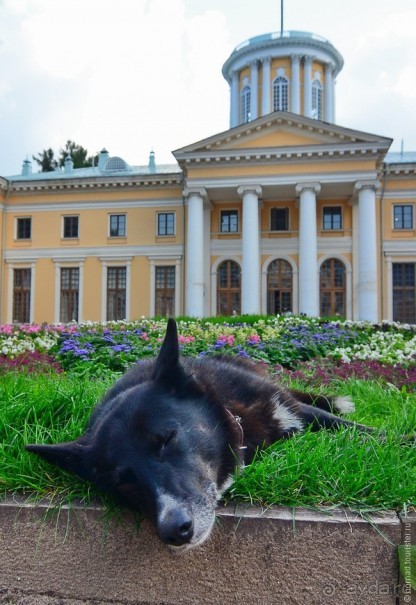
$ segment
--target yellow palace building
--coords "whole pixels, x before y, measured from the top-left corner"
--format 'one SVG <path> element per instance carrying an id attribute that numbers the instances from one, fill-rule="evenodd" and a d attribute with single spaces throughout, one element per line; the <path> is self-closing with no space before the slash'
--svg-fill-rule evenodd
<path id="1" fill-rule="evenodd" d="M 392 139 L 342 127 L 335 123 L 335 80 L 343 65 L 342 57 L 330 42 L 309 32 L 288 31 L 257 36 L 238 46 L 224 64 L 223 75 L 230 84 L 230 129 L 173 152 L 176 164 L 158 165 L 152 152 L 146 166 L 133 166 L 103 149 L 95 167 L 75 169 L 69 156 L 62 170 L 34 174 L 27 159 L 20 175 L 0 179 L 0 323 L 27 322 L 105 321 L 159 315 L 186 315 L 198 317 L 239 313 L 301 313 L 372 321 L 391 320 L 416 323 L 416 242 L 415 235 L 416 153 L 388 153 Z"/>

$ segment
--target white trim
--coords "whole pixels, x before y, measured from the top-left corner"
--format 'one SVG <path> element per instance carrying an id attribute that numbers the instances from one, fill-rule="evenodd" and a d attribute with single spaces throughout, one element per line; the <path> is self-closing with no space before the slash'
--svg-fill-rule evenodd
<path id="1" fill-rule="evenodd" d="M 163 256 L 181 254 L 183 250 L 182 244 L 174 244 L 168 245 L 159 243 L 154 245 L 132 246 L 121 246 L 83 247 L 77 246 L 76 250 L 76 254 L 84 259 L 94 257 L 106 257 L 116 260 L 130 256 Z M 61 260 L 65 260 L 72 261 L 74 254 L 74 248 L 69 249 L 59 248 L 30 248 L 30 260 L 55 257 Z M 28 255 L 27 249 L 17 249 L 13 250 L 6 250 L 4 256 L 5 260 L 16 262 L 25 262 Z"/>
<path id="2" fill-rule="evenodd" d="M 98 259 L 101 261 L 102 269 L 101 298 L 101 320 L 103 323 L 107 321 L 107 289 L 108 267 L 117 267 L 126 268 L 126 315 L 125 320 L 130 322 L 131 316 L 131 269 L 132 257 L 127 257 L 127 256 L 115 258 L 111 256 L 103 256 Z"/>
<path id="3" fill-rule="evenodd" d="M 149 316 L 154 317 L 156 313 L 155 304 L 155 294 L 156 280 L 155 276 L 157 267 L 174 266 L 175 268 L 175 304 L 174 315 L 176 316 L 182 313 L 181 289 L 182 291 L 181 282 L 181 276 L 182 256 L 177 256 L 175 257 L 166 257 L 161 263 L 162 259 L 158 257 L 149 257 L 150 277 L 149 308 Z"/>
<path id="4" fill-rule="evenodd" d="M 84 286 L 84 260 L 79 258 L 67 259 L 52 259 L 55 265 L 55 277 L 54 300 L 54 324 L 60 323 L 61 301 L 60 291 L 61 281 L 61 268 L 78 268 L 79 272 L 78 303 L 78 322 L 83 321 Z"/>
<path id="5" fill-rule="evenodd" d="M 35 299 L 35 271 L 36 263 L 31 260 L 23 260 L 20 262 L 11 262 L 6 260 L 8 267 L 8 281 L 7 304 L 7 318 L 6 320 L 8 324 L 13 324 L 13 298 L 14 276 L 14 269 L 31 269 L 30 295 L 30 302 L 29 323 L 34 323 Z"/>

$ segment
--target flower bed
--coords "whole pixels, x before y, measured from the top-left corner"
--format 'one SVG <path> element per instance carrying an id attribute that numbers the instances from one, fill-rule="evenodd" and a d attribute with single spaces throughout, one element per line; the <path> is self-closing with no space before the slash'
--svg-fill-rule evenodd
<path id="1" fill-rule="evenodd" d="M 313 377 L 324 383 L 336 377 L 343 379 L 350 377 L 377 379 L 414 390 L 416 383 L 416 327 L 385 322 L 378 324 L 347 321 L 327 321 L 314 318 L 286 317 L 264 317 L 234 318 L 220 324 L 217 320 L 179 320 L 179 341 L 183 355 L 205 356 L 225 353 L 260 360 L 274 368 L 283 376 L 309 380 Z M 46 368 L 80 374 L 99 375 L 110 372 L 120 373 L 139 359 L 157 354 L 165 332 L 166 320 L 141 319 L 134 322 L 112 322 L 105 324 L 88 322 L 64 325 L 0 325 L 0 370 L 26 367 L 31 371 L 38 371 Z"/>

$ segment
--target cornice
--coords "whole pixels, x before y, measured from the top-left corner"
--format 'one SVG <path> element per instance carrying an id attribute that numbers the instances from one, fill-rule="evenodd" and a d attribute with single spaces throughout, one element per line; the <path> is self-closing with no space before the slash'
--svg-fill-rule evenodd
<path id="1" fill-rule="evenodd" d="M 29 180 L 10 181 L 10 192 L 29 192 L 81 190 L 112 190 L 141 188 L 164 187 L 175 185 L 182 186 L 183 177 L 182 173 L 166 174 L 131 177 L 122 176 L 107 178 L 87 178 L 65 179 L 58 178 L 55 180 Z"/>
<path id="2" fill-rule="evenodd" d="M 125 199 L 100 200 L 88 202 L 79 202 L 75 201 L 47 203 L 13 204 L 7 206 L 4 210 L 8 213 L 25 212 L 65 211 L 98 210 L 117 210 L 117 212 L 133 208 L 164 207 L 175 207 L 182 206 L 182 197 L 175 199 L 165 199 L 161 198 L 156 200 L 123 200 Z"/>

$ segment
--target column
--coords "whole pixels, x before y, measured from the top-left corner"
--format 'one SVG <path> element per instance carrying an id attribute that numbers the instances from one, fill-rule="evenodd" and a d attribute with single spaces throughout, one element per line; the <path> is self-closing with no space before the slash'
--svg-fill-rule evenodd
<path id="1" fill-rule="evenodd" d="M 333 80 L 333 63 L 329 63 L 325 65 L 325 91 L 324 114 L 324 119 L 326 122 L 333 123 L 333 89 L 334 85 Z"/>
<path id="2" fill-rule="evenodd" d="M 186 256 L 187 262 L 186 290 L 186 314 L 191 317 L 204 317 L 204 223 L 203 219 L 204 201 L 207 198 L 205 189 L 201 188 L 187 189 L 183 193 L 187 199 L 188 212 L 187 215 L 187 241 Z"/>
<path id="3" fill-rule="evenodd" d="M 252 185 L 254 186 L 243 186 L 238 188 L 238 193 L 242 200 L 243 212 L 242 253 L 242 314 L 258 314 L 261 312 L 260 297 L 260 260 L 260 232 L 259 209 L 259 200 L 262 190 L 260 186 Z"/>
<path id="4" fill-rule="evenodd" d="M 267 57 L 262 60 L 262 116 L 269 114 L 271 111 L 271 57 Z"/>
<path id="5" fill-rule="evenodd" d="M 303 115 L 310 118 L 312 115 L 312 56 L 306 56 L 304 60 L 304 102 Z"/>
<path id="6" fill-rule="evenodd" d="M 319 298 L 318 275 L 317 252 L 317 222 L 316 197 L 319 193 L 321 189 L 319 183 L 305 183 L 296 186 L 296 193 L 300 195 L 299 210 L 299 312 L 311 316 L 319 316 Z"/>
<path id="7" fill-rule="evenodd" d="M 364 181 L 356 183 L 355 190 L 358 191 L 358 278 L 357 282 L 358 298 L 358 319 L 374 322 L 378 322 L 378 290 L 377 267 L 377 237 L 376 214 L 376 191 L 381 184 L 377 181 Z"/>
<path id="8" fill-rule="evenodd" d="M 291 58 L 292 73 L 291 84 L 291 110 L 293 113 L 300 114 L 300 55 L 292 55 Z"/>
<path id="9" fill-rule="evenodd" d="M 237 71 L 233 71 L 232 74 L 230 88 L 230 127 L 232 128 L 238 125 L 239 121 L 239 74 Z"/>
<path id="10" fill-rule="evenodd" d="M 256 60 L 251 62 L 251 84 L 250 82 L 251 90 L 250 113 L 250 119 L 253 120 L 258 118 L 258 61 Z"/>

